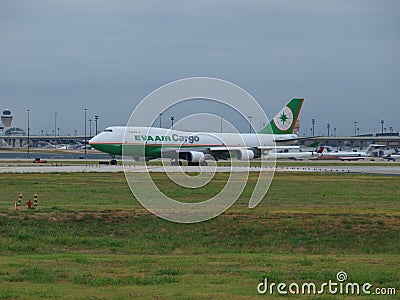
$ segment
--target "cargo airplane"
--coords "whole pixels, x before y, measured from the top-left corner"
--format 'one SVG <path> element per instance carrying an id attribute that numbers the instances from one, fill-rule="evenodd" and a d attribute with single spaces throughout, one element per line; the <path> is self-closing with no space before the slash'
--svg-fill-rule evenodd
<path id="1" fill-rule="evenodd" d="M 188 132 L 162 128 L 148 127 L 127 127 L 122 126 L 108 127 L 101 133 L 92 138 L 89 143 L 93 148 L 111 155 L 111 164 L 116 164 L 115 155 L 130 155 L 136 160 L 143 156 L 146 161 L 159 158 L 171 158 L 171 165 L 180 165 L 182 160 L 186 160 L 189 165 L 207 165 L 207 160 L 214 160 L 227 159 L 233 155 L 240 160 L 250 160 L 256 158 L 260 158 L 265 150 L 275 149 L 275 145 L 288 145 L 298 140 L 298 136 L 293 133 L 304 99 L 294 98 L 272 119 L 270 123 L 257 134 Z"/>

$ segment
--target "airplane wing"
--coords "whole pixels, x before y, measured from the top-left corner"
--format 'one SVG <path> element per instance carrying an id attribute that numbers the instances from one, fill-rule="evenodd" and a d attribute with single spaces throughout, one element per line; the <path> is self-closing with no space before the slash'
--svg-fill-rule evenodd
<path id="1" fill-rule="evenodd" d="M 266 150 L 272 150 L 276 149 L 277 150 L 294 149 L 300 149 L 300 146 L 274 146 L 276 147 L 272 146 L 261 146 L 256 148 L 259 148 L 257 149 Z"/>
<path id="2" fill-rule="evenodd" d="M 252 159 L 255 157 L 260 157 L 261 153 L 261 150 L 256 148 L 250 147 L 233 147 L 215 146 L 213 147 L 208 147 L 168 148 L 163 148 L 162 153 L 162 157 L 175 158 L 178 156 L 181 159 L 189 160 L 189 161 L 193 159 L 193 157 L 197 157 L 201 160 L 206 159 L 227 160 L 230 156 L 233 151 L 239 160 Z"/>
<path id="3" fill-rule="evenodd" d="M 220 159 L 227 160 L 233 151 L 238 159 L 250 159 L 260 157 L 264 151 L 279 149 L 299 149 L 299 146 L 265 146 L 255 147 L 233 146 L 212 146 L 210 147 L 192 147 L 176 148 L 164 147 L 162 150 L 162 156 L 165 157 L 175 158 L 178 156 L 182 159 L 186 159 L 194 155 L 198 157 L 200 153 L 202 153 L 210 158 L 210 156 L 216 159 Z"/>

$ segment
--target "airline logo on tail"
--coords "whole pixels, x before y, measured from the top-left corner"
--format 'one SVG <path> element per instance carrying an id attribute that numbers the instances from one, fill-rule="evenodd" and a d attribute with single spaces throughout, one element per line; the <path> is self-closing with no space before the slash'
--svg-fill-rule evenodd
<path id="1" fill-rule="evenodd" d="M 280 130 L 284 131 L 288 130 L 291 126 L 293 122 L 293 114 L 292 110 L 288 107 L 286 106 L 275 116 L 273 120 L 274 120 L 276 127 Z"/>
<path id="2" fill-rule="evenodd" d="M 293 98 L 286 106 L 282 108 L 280 112 L 276 115 L 266 127 L 259 132 L 265 134 L 292 134 L 296 125 L 298 118 L 304 99 L 298 98 Z"/>

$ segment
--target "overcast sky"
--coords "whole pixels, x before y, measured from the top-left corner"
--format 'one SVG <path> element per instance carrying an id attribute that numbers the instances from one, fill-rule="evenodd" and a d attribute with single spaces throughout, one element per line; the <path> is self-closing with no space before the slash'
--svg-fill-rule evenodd
<path id="1" fill-rule="evenodd" d="M 327 121 L 331 122 L 331 130 L 337 127 L 337 134 L 353 134 L 355 121 L 359 122 L 360 133 L 380 131 L 380 120 L 385 119 L 385 127 L 400 130 L 400 54 L 400 1 L 391 0 L 274 1 L 110 1 L 0 0 L 0 111 L 8 107 L 13 113 L 15 126 L 26 127 L 26 110 L 31 109 L 31 128 L 34 135 L 42 129 L 50 133 L 54 126 L 54 112 L 58 113 L 58 125 L 63 133 L 73 133 L 74 129 L 83 132 L 83 108 L 88 108 L 88 119 L 100 115 L 99 127 L 126 124 L 135 105 L 151 91 L 168 82 L 186 77 L 199 76 L 217 77 L 237 84 L 253 95 L 271 119 L 292 97 L 305 97 L 305 102 L 300 118 L 303 135 L 311 126 L 311 119 L 316 118 L 316 134 L 326 134 Z M 173 114 L 184 116 L 185 112 L 178 107 Z"/>

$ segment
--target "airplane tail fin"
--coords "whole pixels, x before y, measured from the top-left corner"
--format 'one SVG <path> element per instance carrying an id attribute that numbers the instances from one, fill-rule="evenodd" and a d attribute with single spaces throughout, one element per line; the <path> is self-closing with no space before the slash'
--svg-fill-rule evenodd
<path id="1" fill-rule="evenodd" d="M 264 134 L 291 134 L 293 133 L 300 113 L 304 99 L 297 98 L 293 98 L 271 121 L 266 127 L 262 129 L 259 133 Z"/>
<path id="2" fill-rule="evenodd" d="M 311 148 L 317 148 L 319 146 L 320 142 L 321 141 L 317 141 L 315 142 L 314 142 L 308 145 L 307 146 Z"/>

